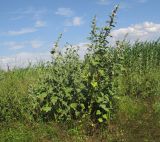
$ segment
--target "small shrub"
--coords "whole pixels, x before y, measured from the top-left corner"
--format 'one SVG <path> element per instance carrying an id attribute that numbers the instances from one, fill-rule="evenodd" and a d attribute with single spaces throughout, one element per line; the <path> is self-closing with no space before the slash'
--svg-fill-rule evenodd
<path id="1" fill-rule="evenodd" d="M 77 50 L 72 47 L 67 49 L 66 53 L 63 55 L 58 49 L 58 42 L 61 37 L 59 38 L 55 45 L 55 48 L 51 51 L 54 59 L 50 66 L 50 72 L 46 75 L 30 90 L 30 94 L 32 95 L 35 100 L 34 107 L 35 108 L 34 115 L 35 117 L 39 117 L 45 120 L 51 120 L 62 121 L 79 119 L 89 115 L 92 120 L 100 123 L 107 122 L 110 120 L 113 108 L 113 104 L 115 96 L 116 87 L 115 78 L 119 75 L 118 71 L 121 66 L 120 58 L 119 54 L 113 54 L 114 52 L 118 52 L 118 50 L 113 51 L 108 45 L 108 38 L 110 35 L 111 30 L 114 26 L 114 20 L 118 7 L 116 7 L 111 14 L 110 19 L 107 26 L 100 28 L 96 27 L 96 18 L 93 19 L 90 40 L 92 44 L 89 48 L 89 52 L 88 53 L 83 61 L 81 61 L 78 55 Z"/>

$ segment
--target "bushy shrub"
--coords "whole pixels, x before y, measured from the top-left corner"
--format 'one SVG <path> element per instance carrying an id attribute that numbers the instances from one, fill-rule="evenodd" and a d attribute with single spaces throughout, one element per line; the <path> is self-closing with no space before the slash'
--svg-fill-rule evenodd
<path id="1" fill-rule="evenodd" d="M 49 120 L 52 119 L 58 121 L 62 121 L 74 119 L 78 119 L 89 115 L 92 120 L 97 122 L 105 122 L 110 120 L 110 116 L 113 108 L 113 104 L 115 97 L 116 86 L 115 79 L 119 74 L 117 70 L 121 69 L 120 57 L 118 53 L 120 51 L 111 49 L 108 45 L 108 37 L 110 37 L 110 32 L 114 25 L 114 20 L 118 7 L 116 7 L 111 14 L 110 19 L 107 26 L 100 28 L 96 27 L 96 18 L 93 19 L 92 24 L 91 36 L 90 37 L 91 45 L 88 52 L 83 61 L 81 61 L 78 55 L 76 50 L 72 47 L 67 49 L 66 53 L 63 56 L 58 49 L 58 44 L 59 38 L 56 43 L 54 48 L 51 53 L 52 53 L 54 58 L 53 62 L 50 66 L 50 73 L 40 80 L 38 84 L 31 89 L 31 93 L 34 98 L 36 102 L 34 106 L 35 108 L 35 115 L 41 116 L 41 118 Z"/>

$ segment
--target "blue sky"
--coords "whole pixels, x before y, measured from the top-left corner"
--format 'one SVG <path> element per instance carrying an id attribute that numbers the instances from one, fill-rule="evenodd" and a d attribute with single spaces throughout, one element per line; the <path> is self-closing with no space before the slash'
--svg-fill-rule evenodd
<path id="1" fill-rule="evenodd" d="M 98 23 L 99 25 L 103 25 L 106 20 L 111 12 L 115 4 L 120 4 L 120 8 L 117 14 L 117 22 L 116 27 L 113 31 L 113 41 L 118 39 L 122 39 L 126 33 L 129 33 L 128 40 L 133 41 L 137 39 L 144 40 L 156 39 L 156 38 L 160 37 L 160 9 L 159 11 L 160 1 L 158 0 L 0 0 L 0 64 L 6 65 L 7 64 L 12 64 L 14 59 L 15 63 L 18 60 L 25 60 L 42 57 L 43 58 L 47 58 L 48 53 L 52 47 L 54 42 L 60 33 L 63 33 L 63 37 L 61 41 L 62 45 L 68 42 L 75 45 L 77 44 L 81 45 L 88 42 L 86 38 L 87 38 L 89 34 L 92 17 L 96 14 L 97 15 Z"/>

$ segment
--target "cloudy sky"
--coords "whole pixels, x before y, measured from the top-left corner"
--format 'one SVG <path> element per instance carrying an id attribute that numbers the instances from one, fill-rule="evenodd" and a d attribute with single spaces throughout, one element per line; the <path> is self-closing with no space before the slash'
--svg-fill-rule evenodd
<path id="1" fill-rule="evenodd" d="M 0 0 L 0 66 L 4 68 L 7 64 L 10 65 L 24 65 L 24 62 L 35 61 L 42 59 L 43 60 L 50 60 L 49 52 L 52 47 L 54 42 L 57 38 L 60 33 L 63 33 L 63 37 L 61 41 L 62 46 L 67 42 L 74 45 L 78 45 L 85 46 L 84 43 L 88 43 L 87 38 L 89 34 L 91 22 L 92 17 L 96 14 L 98 18 L 98 24 L 103 25 L 113 8 L 115 4 L 120 4 L 120 8 L 118 12 L 116 22 L 117 20 L 116 28 L 112 32 L 113 40 L 122 39 L 128 32 L 128 40 L 133 41 L 137 39 L 142 40 L 150 40 L 157 39 L 160 35 L 160 12 L 159 8 L 160 2 L 159 0 Z"/>

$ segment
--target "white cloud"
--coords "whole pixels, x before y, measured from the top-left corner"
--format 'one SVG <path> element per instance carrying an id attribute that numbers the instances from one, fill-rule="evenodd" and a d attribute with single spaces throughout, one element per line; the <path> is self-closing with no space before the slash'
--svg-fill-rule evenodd
<path id="1" fill-rule="evenodd" d="M 73 45 L 69 46 L 71 45 L 66 46 L 63 48 L 62 49 L 62 53 L 64 54 L 65 53 L 67 48 L 71 48 L 78 49 L 78 54 L 80 57 L 80 59 L 84 59 L 84 56 L 87 52 L 87 50 L 90 44 L 86 42 L 82 43 L 84 42 L 77 44 Z"/>
<path id="2" fill-rule="evenodd" d="M 41 20 L 37 20 L 35 24 L 35 27 L 40 28 L 41 27 L 45 27 L 46 26 L 46 22 Z"/>
<path id="3" fill-rule="evenodd" d="M 81 59 L 85 57 L 84 56 L 87 52 L 88 49 L 90 45 L 89 43 L 80 43 L 77 45 L 79 48 L 79 49 L 78 53 Z"/>
<path id="4" fill-rule="evenodd" d="M 31 41 L 26 41 L 20 42 L 10 41 L 1 43 L 1 45 L 6 47 L 7 48 L 11 49 L 12 50 L 16 50 L 24 48 L 32 47 L 33 48 L 42 48 L 45 44 L 45 42 L 40 40 L 29 40 Z"/>
<path id="5" fill-rule="evenodd" d="M 17 36 L 27 34 L 36 32 L 38 29 L 39 28 L 45 27 L 46 26 L 46 22 L 41 20 L 37 20 L 35 23 L 34 27 L 22 28 L 18 30 L 11 30 L 7 32 L 3 33 L 6 35 L 13 36 Z"/>
<path id="6" fill-rule="evenodd" d="M 74 17 L 70 20 L 66 20 L 65 22 L 65 26 L 80 26 L 84 24 L 84 21 L 82 17 L 75 16 L 77 17 Z"/>
<path id="7" fill-rule="evenodd" d="M 67 16 L 69 17 L 73 15 L 75 13 L 69 8 L 58 8 L 56 12 L 55 13 L 56 15 Z"/>
<path id="8" fill-rule="evenodd" d="M 111 1 L 109 0 L 98 0 L 98 4 L 103 5 L 107 5 L 111 3 Z"/>
<path id="9" fill-rule="evenodd" d="M 74 17 L 73 20 L 73 25 L 75 26 L 79 26 L 83 24 L 84 22 L 82 18 L 83 17 Z"/>
<path id="10" fill-rule="evenodd" d="M 5 56 L 0 57 L 0 68 L 5 69 L 6 71 L 8 65 L 10 68 L 11 69 L 15 67 L 26 67 L 30 64 L 29 63 L 35 64 L 41 62 L 51 61 L 52 58 L 50 53 L 49 52 L 39 53 L 32 53 L 26 52 L 22 52 L 15 55 Z M 87 50 L 87 49 L 89 46 L 89 44 L 87 43 L 80 43 L 76 45 L 74 45 L 71 47 L 68 48 L 77 48 L 79 49 L 78 54 L 79 54 L 81 59 L 83 59 L 85 54 L 86 54 Z M 64 53 L 68 47 L 66 47 L 62 49 L 63 54 Z"/>
<path id="11" fill-rule="evenodd" d="M 40 48 L 44 46 L 44 42 L 42 41 L 37 40 L 33 40 L 28 43 L 30 44 L 32 48 Z"/>
<path id="12" fill-rule="evenodd" d="M 3 45 L 10 48 L 11 49 L 17 50 L 18 49 L 24 48 L 26 46 L 25 43 L 20 43 L 12 41 L 8 42 L 4 42 Z"/>
<path id="13" fill-rule="evenodd" d="M 14 30 L 16 31 L 12 30 L 7 32 L 6 34 L 12 36 L 16 36 L 30 33 L 36 32 L 38 30 L 35 28 L 23 28 L 19 30 Z"/>
<path id="14" fill-rule="evenodd" d="M 126 34 L 128 35 L 127 38 L 129 40 L 132 42 L 134 42 L 136 40 L 144 41 L 149 40 L 154 40 L 160 37 L 160 24 L 158 24 L 151 22 L 144 22 L 144 23 L 132 25 L 126 28 L 122 28 L 112 31 L 113 40 L 115 41 L 118 40 L 122 40 Z"/>
<path id="15" fill-rule="evenodd" d="M 18 9 L 15 11 L 9 12 L 9 13 L 14 15 L 13 20 L 15 16 L 16 17 L 20 17 L 20 19 L 23 18 L 30 16 L 32 18 L 38 20 L 36 19 L 41 19 L 45 14 L 49 12 L 49 10 L 45 8 L 40 8 L 38 9 L 34 7 L 28 7 L 25 9 Z"/>
<path id="16" fill-rule="evenodd" d="M 43 53 L 37 53 L 21 52 L 23 53 L 19 53 L 15 55 L 10 56 L 6 56 L 0 57 L 0 68 L 5 69 L 7 69 L 7 66 L 11 67 L 9 68 L 11 69 L 15 67 L 25 67 L 29 65 L 29 63 L 35 64 L 41 62 L 49 61 L 51 60 L 51 56 L 49 52 Z"/>

